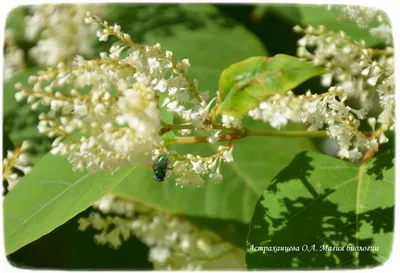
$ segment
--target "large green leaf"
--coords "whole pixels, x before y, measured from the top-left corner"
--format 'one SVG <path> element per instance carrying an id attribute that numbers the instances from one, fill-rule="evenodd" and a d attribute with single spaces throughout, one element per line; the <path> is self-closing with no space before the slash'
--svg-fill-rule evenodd
<path id="1" fill-rule="evenodd" d="M 320 154 L 303 152 L 297 155 L 290 164 L 275 177 L 265 191 L 256 206 L 250 227 L 248 242 L 247 264 L 249 269 L 295 269 L 340 268 L 374 266 L 382 263 L 388 259 L 391 250 L 393 226 L 394 196 L 394 149 L 388 149 L 366 164 L 358 165 Z M 377 250 L 351 251 L 346 247 L 350 245 L 362 247 L 375 247 Z M 293 247 L 287 252 L 283 249 L 274 251 L 273 247 L 278 246 Z M 329 250 L 328 247 L 338 247 Z"/>
<path id="2" fill-rule="evenodd" d="M 130 34 L 133 40 L 145 44 L 150 44 L 160 43 L 163 48 L 172 51 L 175 60 L 180 60 L 186 58 L 190 60 L 189 78 L 196 78 L 199 82 L 200 89 L 204 91 L 208 90 L 215 94 L 220 73 L 231 64 L 252 56 L 268 56 L 263 45 L 256 36 L 241 25 L 222 13 L 215 7 L 209 4 L 154 4 L 150 5 L 136 4 L 116 4 L 110 6 L 108 17 L 109 22 L 118 23 L 124 31 Z"/>
<path id="3" fill-rule="evenodd" d="M 233 63 L 255 55 L 267 55 L 262 43 L 252 33 L 248 31 L 242 26 L 233 22 L 226 22 L 228 19 L 221 14 L 211 5 L 181 5 L 180 8 L 184 14 L 187 21 L 183 21 L 179 24 L 173 25 L 169 28 L 170 34 L 164 35 L 161 28 L 150 31 L 144 35 L 144 43 L 149 44 L 153 44 L 158 42 L 165 48 L 173 52 L 176 60 L 185 58 L 189 58 L 191 66 L 188 73 L 190 77 L 199 80 L 201 90 L 208 90 L 214 93 L 217 89 L 219 74 L 228 66 Z"/>
<path id="4" fill-rule="evenodd" d="M 216 115 L 222 113 L 231 116 L 238 117 L 242 116 L 261 102 L 265 100 L 272 95 L 285 92 L 297 86 L 309 78 L 323 74 L 328 71 L 324 68 L 316 66 L 292 56 L 282 54 L 278 54 L 271 58 L 261 57 L 252 57 L 238 63 L 233 64 L 223 71 L 219 80 L 219 94 Z"/>
<path id="5" fill-rule="evenodd" d="M 103 195 L 114 187 L 128 175 L 132 172 L 133 168 L 117 172 L 112 175 L 108 173 L 89 174 L 85 172 L 73 172 L 70 164 L 66 159 L 57 156 L 47 155 L 39 162 L 34 167 L 4 198 L 4 230 L 6 254 L 9 254 L 29 243 L 48 233 L 74 216 L 88 207 Z"/>

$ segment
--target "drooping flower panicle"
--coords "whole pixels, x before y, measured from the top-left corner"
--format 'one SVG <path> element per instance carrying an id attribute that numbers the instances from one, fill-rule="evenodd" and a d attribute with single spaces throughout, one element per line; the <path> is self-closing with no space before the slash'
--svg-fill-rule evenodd
<path id="1" fill-rule="evenodd" d="M 152 262 L 155 269 L 162 270 L 187 270 L 217 268 L 220 260 L 223 269 L 227 269 L 226 264 L 226 260 L 230 260 L 234 265 L 232 268 L 239 266 L 245 269 L 244 256 L 243 251 L 223 239 L 211 230 L 197 226 L 184 218 L 149 207 L 139 202 L 130 201 L 120 198 L 111 194 L 107 194 L 94 204 L 93 207 L 100 212 L 92 212 L 87 218 L 79 218 L 79 230 L 83 231 L 91 227 L 100 232 L 94 236 L 94 240 L 101 245 L 108 245 L 113 248 L 119 248 L 123 242 L 134 236 L 140 240 L 150 248 L 148 260 Z M 102 216 L 100 213 L 113 215 Z"/>

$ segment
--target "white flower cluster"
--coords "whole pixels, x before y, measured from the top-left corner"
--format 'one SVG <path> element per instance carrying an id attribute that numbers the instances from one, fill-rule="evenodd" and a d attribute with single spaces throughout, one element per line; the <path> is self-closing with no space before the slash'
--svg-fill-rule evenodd
<path id="1" fill-rule="evenodd" d="M 18 83 L 15 87 L 21 91 L 16 94 L 17 101 L 26 98 L 32 109 L 36 109 L 40 104 L 49 107 L 49 111 L 40 115 L 39 131 L 56 138 L 53 143 L 52 154 L 67 155 L 77 170 L 86 168 L 92 171 L 104 169 L 113 171 L 140 163 L 151 165 L 153 150 L 161 148 L 162 142 L 160 137 L 161 129 L 160 107 L 165 107 L 169 111 L 174 112 L 196 129 L 203 128 L 211 132 L 207 119 L 212 101 L 207 104 L 206 100 L 207 94 L 198 91 L 196 82 L 192 83 L 187 76 L 189 61 L 185 59 L 176 63 L 172 57 L 172 52 L 163 50 L 159 44 L 150 46 L 134 43 L 128 34 L 122 32 L 119 25 L 110 26 L 107 22 L 101 22 L 88 13 L 85 21 L 89 24 L 93 23 L 103 27 L 96 33 L 101 41 L 106 41 L 110 35 L 120 39 L 112 45 L 109 55 L 104 52 L 100 54 L 101 59 L 93 60 L 85 60 L 80 56 L 76 57 L 72 66 L 60 62 L 56 68 L 50 68 L 29 78 L 29 87 Z M 212 168 L 206 172 L 199 166 L 188 172 L 177 166 L 176 175 L 180 177 L 179 184 L 189 184 L 189 178 L 194 178 L 214 171 L 219 172 L 216 159 L 210 163 Z M 211 142 L 218 139 L 218 132 L 213 132 L 210 137 Z M 202 180 L 198 179 L 191 184 L 200 185 Z M 197 160 L 191 165 L 196 166 L 201 163 Z M 220 175 L 213 175 L 219 181 Z"/>
<path id="2" fill-rule="evenodd" d="M 366 28 L 370 26 L 371 24 L 376 22 L 380 24 L 376 27 L 370 28 L 370 33 L 372 37 L 383 40 L 388 44 L 392 44 L 392 29 L 390 25 L 390 21 L 387 15 L 384 11 L 373 8 L 360 6 L 356 5 L 350 6 L 337 6 L 339 13 L 339 19 L 348 19 L 356 23 L 359 27 Z"/>
<path id="3" fill-rule="evenodd" d="M 349 98 L 355 101 L 358 108 L 367 113 L 377 106 L 376 104 L 378 100 L 382 107 L 382 111 L 378 119 L 386 129 L 391 128 L 394 124 L 394 65 L 393 46 L 387 46 L 384 50 L 366 48 L 364 41 L 359 42 L 353 41 L 344 32 L 336 33 L 327 31 L 322 27 L 317 29 L 310 27 L 303 29 L 297 27 L 296 30 L 304 33 L 304 37 L 299 40 L 298 56 L 317 64 L 330 68 L 331 72 L 322 76 L 322 85 L 327 86 L 333 85 L 342 87 Z M 307 47 L 314 48 L 310 53 L 307 49 Z"/>
<path id="4" fill-rule="evenodd" d="M 224 115 L 222 115 L 221 121 L 223 126 L 226 128 L 234 128 L 239 129 L 243 128 L 243 125 L 241 119 L 236 118 L 232 116 Z"/>
<path id="5" fill-rule="evenodd" d="M 149 259 L 153 264 L 155 269 L 162 270 L 178 270 L 225 269 L 230 268 L 245 269 L 244 252 L 231 244 L 222 240 L 218 235 L 207 229 L 198 227 L 184 218 L 153 209 L 140 203 L 119 198 L 113 195 L 107 194 L 92 206 L 102 213 L 93 212 L 86 218 L 79 219 L 79 230 L 84 231 L 90 226 L 102 232 L 95 235 L 94 239 L 98 244 L 110 246 L 114 248 L 120 247 L 123 242 L 128 240 L 131 236 L 135 236 L 150 248 Z"/>
<path id="6" fill-rule="evenodd" d="M 40 65 L 55 66 L 60 62 L 71 62 L 74 57 L 79 54 L 88 57 L 94 56 L 94 41 L 89 38 L 95 30 L 95 26 L 85 24 L 84 20 L 86 12 L 89 8 L 98 14 L 105 14 L 106 9 L 104 4 L 43 4 L 30 7 L 30 14 L 25 19 L 25 35 L 26 39 L 37 42 L 34 47 L 30 49 L 30 56 Z"/>
<path id="7" fill-rule="evenodd" d="M 344 32 L 336 33 L 327 30 L 322 26 L 315 28 L 310 26 L 305 29 L 296 26 L 295 31 L 303 33 L 304 37 L 298 41 L 298 56 L 315 64 L 329 68 L 331 72 L 322 76 L 322 85 L 329 87 L 328 92 L 319 95 L 308 92 L 304 95 L 296 97 L 292 92 L 282 95 L 275 95 L 247 113 L 254 119 L 269 123 L 273 127 L 279 129 L 287 125 L 288 121 L 304 123 L 308 125 L 308 130 L 314 130 L 326 128 L 330 136 L 335 139 L 339 147 L 339 156 L 354 161 L 359 160 L 366 151 L 377 151 L 379 144 L 389 141 L 383 132 L 394 129 L 394 92 L 393 47 L 388 47 L 383 50 L 379 50 L 366 48 L 365 43 L 352 41 Z M 369 123 L 374 131 L 370 134 L 364 134 L 359 131 L 360 122 L 370 116 L 377 107 L 380 111 L 376 118 L 370 118 Z M 375 131 L 375 123 L 380 123 L 379 129 Z"/>
<path id="8" fill-rule="evenodd" d="M 309 26 L 305 30 L 296 25 L 295 30 L 305 35 L 298 42 L 298 56 L 315 64 L 329 68 L 331 72 L 322 76 L 322 85 L 330 87 L 327 93 L 319 94 L 312 94 L 308 91 L 305 95 L 296 97 L 291 91 L 284 95 L 277 95 L 262 103 L 254 109 L 250 110 L 248 114 L 254 119 L 269 123 L 273 127 L 279 129 L 286 126 L 289 121 L 308 124 L 308 130 L 317 130 L 325 127 L 331 137 L 335 139 L 339 147 L 339 156 L 354 161 L 359 160 L 366 151 L 377 151 L 379 145 L 388 141 L 384 133 L 388 129 L 393 130 L 394 122 L 394 92 L 393 47 L 388 47 L 383 50 L 378 50 L 366 48 L 365 43 L 352 41 L 344 32 L 337 33 L 328 31 L 322 26 L 316 28 Z M 376 107 L 381 110 L 376 118 L 370 118 L 369 123 L 373 131 L 371 135 L 366 135 L 359 131 L 360 122 L 366 119 Z M 375 126 L 377 122 L 381 124 L 379 130 L 375 132 Z"/>
<path id="9" fill-rule="evenodd" d="M 3 161 L 3 180 L 7 181 L 7 190 L 9 191 L 18 183 L 21 178 L 21 174 L 23 175 L 28 173 L 31 169 L 32 164 L 27 153 L 26 152 L 29 147 L 29 143 L 26 141 L 24 141 L 21 146 L 22 147 L 17 148 L 13 151 L 7 151 L 7 157 Z"/>
<path id="10" fill-rule="evenodd" d="M 350 20 L 354 22 L 359 26 L 365 28 L 376 20 L 380 19 L 384 16 L 386 16 L 386 15 L 383 11 L 373 8 L 363 6 L 355 5 L 336 5 L 338 6 L 334 6 L 339 10 L 339 19 L 346 20 L 344 19 Z"/>
<path id="11" fill-rule="evenodd" d="M 287 93 L 287 96 L 282 96 L 278 94 L 274 96 L 271 100 L 262 102 L 255 108 L 251 109 L 247 114 L 255 120 L 261 120 L 266 123 L 269 123 L 271 127 L 278 129 L 284 128 L 288 124 L 289 120 L 301 120 L 297 113 L 299 113 L 303 108 L 303 101 L 298 99 L 294 95 L 291 91 Z M 321 125 L 317 123 L 317 126 L 314 125 L 313 127 L 318 127 Z"/>
<path id="12" fill-rule="evenodd" d="M 394 66 L 393 47 L 389 46 L 382 50 L 367 48 L 363 41 L 359 42 L 353 41 L 343 32 L 337 33 L 330 31 L 326 31 L 324 27 L 314 28 L 310 26 L 305 29 L 298 27 L 295 28 L 296 31 L 305 34 L 298 42 L 298 56 L 307 60 L 317 65 L 325 66 L 331 70 L 331 72 L 322 76 L 322 85 L 328 87 L 332 85 L 343 87 L 344 91 L 351 99 L 356 100 L 360 108 L 364 108 L 367 111 L 376 106 L 376 101 L 377 95 L 376 91 L 378 86 L 384 82 L 388 84 L 387 79 L 393 75 L 394 71 Z M 308 51 L 307 48 L 312 48 L 312 51 Z"/>
<path id="13" fill-rule="evenodd" d="M 207 120 L 212 102 L 214 101 L 207 102 L 209 95 L 209 91 L 200 92 L 198 88 L 198 80 L 191 82 L 187 75 L 190 64 L 188 59 L 183 59 L 176 63 L 173 59 L 173 53 L 168 50 L 163 50 L 158 43 L 152 46 L 140 45 L 133 42 L 128 34 L 122 32 L 119 25 L 109 26 L 107 22 L 101 22 L 88 13 L 88 17 L 85 19 L 86 23 L 92 23 L 102 25 L 104 29 L 96 31 L 100 41 L 107 41 L 109 36 L 115 36 L 121 40 L 115 43 L 110 50 L 111 54 L 109 58 L 118 59 L 122 51 L 126 50 L 129 54 L 123 60 L 136 67 L 137 71 L 135 74 L 139 80 L 151 85 L 157 93 L 157 98 L 162 97 L 162 107 L 166 107 L 167 111 L 176 113 L 180 117 L 189 124 L 192 124 L 197 129 L 209 127 Z"/>
<path id="14" fill-rule="evenodd" d="M 151 163 L 151 152 L 154 146 L 160 145 L 161 140 L 159 136 L 160 124 L 159 110 L 157 106 L 156 93 L 153 86 L 137 72 L 136 68 L 128 60 L 120 61 L 103 56 L 103 59 L 95 61 L 86 61 L 81 58 L 76 59 L 75 66 L 69 67 L 59 64 L 56 70 L 51 68 L 44 72 L 40 72 L 35 76 L 30 76 L 29 81 L 33 88 L 25 87 L 20 84 L 16 86 L 21 91 L 15 94 L 17 99 L 27 98 L 33 109 L 37 108 L 40 104 L 51 108 L 47 113 L 41 113 L 39 117 L 40 121 L 38 127 L 39 132 L 44 133 L 51 137 L 56 137 L 53 143 L 52 154 L 67 155 L 77 169 L 87 168 L 92 171 L 103 169 L 114 171 L 120 168 L 131 166 L 140 162 Z"/>
<path id="15" fill-rule="evenodd" d="M 15 38 L 15 32 L 11 29 L 5 29 L 5 43 L 3 75 L 5 81 L 11 78 L 17 74 L 25 70 L 26 67 L 23 50 L 18 47 Z"/>
<path id="16" fill-rule="evenodd" d="M 365 113 L 360 110 L 353 109 L 346 104 L 347 96 L 343 91 L 343 87 L 331 87 L 327 93 L 321 95 L 313 94 L 309 91 L 304 95 L 296 96 L 290 90 L 287 94 L 281 95 L 276 95 L 268 101 L 263 102 L 257 107 L 249 111 L 249 116 L 256 120 L 262 120 L 268 123 L 273 127 L 279 129 L 286 126 L 289 121 L 297 123 L 305 123 L 310 131 L 317 130 L 326 127 L 329 135 L 335 139 L 340 149 L 339 156 L 354 161 L 359 160 L 364 152 L 371 150 L 377 150 L 376 138 L 364 136 L 358 129 L 360 123 L 359 119 L 365 118 Z"/>
<path id="17" fill-rule="evenodd" d="M 392 28 L 388 24 L 384 23 L 383 23 L 378 26 L 374 28 L 371 28 L 370 31 L 371 36 L 377 39 L 383 40 L 388 45 L 393 43 Z"/>

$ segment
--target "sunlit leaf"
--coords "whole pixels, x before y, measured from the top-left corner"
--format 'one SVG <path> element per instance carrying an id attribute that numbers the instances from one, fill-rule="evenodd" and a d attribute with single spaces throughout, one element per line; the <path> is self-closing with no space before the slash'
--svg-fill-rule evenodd
<path id="1" fill-rule="evenodd" d="M 278 54 L 271 58 L 261 57 L 253 57 L 232 65 L 223 71 L 220 77 L 219 84 L 219 94 L 216 115 L 220 113 L 231 116 L 238 117 L 242 116 L 261 102 L 265 100 L 272 95 L 282 93 L 294 88 L 309 78 L 323 74 L 328 71 L 324 68 L 316 66 L 292 56 L 282 54 Z"/>

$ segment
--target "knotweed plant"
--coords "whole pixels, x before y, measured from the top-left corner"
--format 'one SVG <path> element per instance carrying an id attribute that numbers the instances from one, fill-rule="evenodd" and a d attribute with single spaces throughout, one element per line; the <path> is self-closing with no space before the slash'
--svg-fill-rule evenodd
<path id="1" fill-rule="evenodd" d="M 26 83 L 17 82 L 15 97 L 17 101 L 26 101 L 29 108 L 40 112 L 37 130 L 52 140 L 51 158 L 66 158 L 70 174 L 83 174 L 77 181 L 94 191 L 93 197 L 81 211 L 93 203 L 90 215 L 79 219 L 79 230 L 95 229 L 97 233 L 94 238 L 98 244 L 118 248 L 131 237 L 136 237 L 150 249 L 148 258 L 156 269 L 169 270 L 183 269 L 187 270 L 206 269 L 226 268 L 228 263 L 235 269 L 245 268 L 244 251 L 213 230 L 196 224 L 187 215 L 213 217 L 225 209 L 228 193 L 238 190 L 232 185 L 242 179 L 249 189 L 238 202 L 254 205 L 251 199 L 260 197 L 263 190 L 236 166 L 238 145 L 253 137 L 264 137 L 265 142 L 255 142 L 261 150 L 270 137 L 293 138 L 330 138 L 335 144 L 337 158 L 325 157 L 340 163 L 338 167 L 358 172 L 343 184 L 348 185 L 357 179 L 362 183 L 362 172 L 390 137 L 395 128 L 394 75 L 394 54 L 390 23 L 386 15 L 373 9 L 358 7 L 340 7 L 340 20 L 353 20 L 359 27 L 366 28 L 374 20 L 380 24 L 370 29 L 370 35 L 381 40 L 383 47 L 371 49 L 364 40 L 354 40 L 343 31 L 333 31 L 324 26 L 295 26 L 294 31 L 302 36 L 297 43 L 297 57 L 280 54 L 271 57 L 257 56 L 232 64 L 222 72 L 216 90 L 203 90 L 200 83 L 192 77 L 190 59 L 177 59 L 172 51 L 158 43 L 150 45 L 139 43 L 119 26 L 100 19 L 105 14 L 100 6 L 92 12 L 85 12 L 89 5 L 44 5 L 33 9 L 27 20 L 26 37 L 39 40 L 29 54 L 38 64 L 50 67 L 29 76 Z M 132 170 L 138 166 L 154 170 L 154 179 L 165 184 L 155 183 L 166 197 L 165 209 L 160 206 L 144 184 L 138 198 L 110 193 L 124 179 L 139 179 Z M 8 181 L 8 191 L 17 183 L 21 175 L 29 171 L 31 164 L 26 155 L 27 143 L 9 154 L 3 163 L 3 180 Z M 271 186 L 264 193 L 277 195 L 280 179 L 293 184 L 297 178 L 293 173 L 300 168 L 302 185 L 308 182 L 308 158 L 301 154 L 301 162 L 294 161 L 272 179 Z M 263 224 L 268 223 L 274 233 L 286 228 L 285 216 L 300 208 L 305 197 L 294 201 L 285 196 L 280 199 L 288 208 L 267 219 L 269 208 L 263 211 Z M 335 191 L 318 182 L 314 189 L 308 185 L 305 193 L 313 197 L 310 207 L 317 201 L 334 209 L 324 198 Z M 257 217 L 242 209 L 242 218 L 223 212 L 220 220 L 241 218 L 246 224 L 254 220 L 251 227 L 259 235 Z M 6 47 L 7 74 L 11 75 L 23 67 L 19 61 L 14 64 L 7 59 L 8 53 L 21 56 L 10 40 Z M 359 205 L 364 196 L 357 193 L 357 206 L 356 217 L 347 212 L 332 214 L 334 219 L 357 219 L 367 205 Z M 320 75 L 321 89 L 298 92 L 297 87 L 308 79 Z M 218 201 L 218 209 L 214 211 L 210 199 L 216 187 L 229 184 L 229 190 Z M 109 51 L 95 55 L 89 35 L 110 44 Z M 177 196 L 196 208 L 186 210 L 177 207 L 172 199 Z M 195 189 L 204 200 L 184 200 Z M 120 179 L 119 183 L 92 186 L 103 178 L 112 181 Z M 367 172 L 382 175 L 383 170 L 373 165 Z M 238 178 L 223 172 L 229 168 L 244 177 Z M 191 145 L 201 147 L 191 153 L 181 151 Z M 257 209 L 270 201 L 260 198 Z M 169 196 L 170 183 L 177 194 Z M 61 188 L 65 183 L 57 180 L 55 184 Z M 291 260 L 296 264 L 300 258 L 296 257 Z M 330 180 L 335 181 L 337 175 L 331 175 Z M 151 199 L 147 205 L 141 199 Z M 294 216 L 308 212 L 304 209 Z M 205 205 L 204 211 L 196 207 Z M 353 196 L 349 186 L 348 196 Z M 70 28 L 78 31 L 70 33 Z"/>
<path id="2" fill-rule="evenodd" d="M 85 60 L 81 55 L 75 58 L 72 66 L 62 63 L 29 78 L 29 86 L 17 84 L 19 91 L 15 96 L 19 101 L 25 97 L 33 110 L 42 105 L 49 107 L 49 111 L 40 115 L 39 132 L 54 138 L 52 153 L 67 156 L 77 170 L 87 169 L 91 171 L 107 170 L 111 172 L 140 163 L 150 165 L 159 154 L 169 155 L 171 170 L 167 173 L 176 177 L 176 184 L 202 186 L 206 176 L 216 181 L 223 181 L 220 169 L 221 162 L 233 162 L 232 152 L 235 141 L 246 136 L 255 135 L 286 135 L 283 130 L 289 121 L 307 125 L 307 132 L 288 132 L 297 135 L 328 135 L 336 140 L 339 147 L 339 156 L 352 161 L 360 160 L 367 151 L 378 151 L 379 145 L 388 141 L 385 132 L 394 128 L 394 115 L 393 49 L 389 46 L 383 50 L 368 49 L 364 44 L 353 41 L 344 33 L 334 33 L 322 27 L 294 28 L 298 32 L 305 34 L 299 41 L 298 55 L 314 64 L 327 67 L 330 71 L 323 76 L 323 84 L 330 87 L 326 93 L 315 94 L 309 91 L 304 95 L 296 96 L 291 92 L 270 95 L 256 107 L 249 110 L 247 115 L 256 120 L 260 120 L 281 131 L 257 131 L 244 127 L 241 120 L 245 115 L 235 117 L 229 114 L 222 114 L 221 123 L 217 123 L 215 112 L 221 102 L 209 96 L 209 92 L 199 90 L 197 80 L 191 81 L 188 76 L 189 60 L 174 61 L 172 52 L 164 49 L 158 44 L 149 46 L 135 43 L 128 34 L 123 32 L 120 26 L 101 21 L 88 13 L 84 22 L 100 26 L 97 35 L 100 41 L 107 41 L 111 35 L 119 40 L 112 45 L 109 53 L 102 52 L 99 59 Z M 206 142 L 215 143 L 220 141 L 230 141 L 227 145 L 219 146 L 217 154 L 204 158 L 194 155 L 181 155 L 167 149 L 172 144 Z M 182 120 L 182 124 L 168 124 L 161 119 L 162 107 Z M 203 131 L 207 136 L 162 137 L 171 130 L 180 130 L 184 134 Z M 376 117 L 369 117 L 368 114 L 377 97 L 382 108 L 381 113 Z M 366 133 L 359 130 L 360 123 L 364 120 L 368 121 L 372 130 Z M 361 107 L 353 106 L 347 102 L 354 97 L 359 100 Z M 308 46 L 314 46 L 314 52 L 306 51 Z M 221 135 L 224 129 L 231 133 Z"/>

